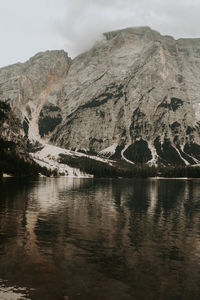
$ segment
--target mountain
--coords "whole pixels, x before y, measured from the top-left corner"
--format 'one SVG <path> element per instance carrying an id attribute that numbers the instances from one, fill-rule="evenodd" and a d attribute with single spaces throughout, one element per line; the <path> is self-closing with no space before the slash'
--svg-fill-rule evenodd
<path id="1" fill-rule="evenodd" d="M 25 136 L 32 141 L 36 140 L 42 143 L 49 143 L 62 148 L 115 159 L 121 159 L 131 163 L 174 165 L 194 165 L 200 163 L 200 39 L 175 39 L 169 36 L 164 36 L 148 27 L 135 27 L 105 33 L 100 41 L 96 42 L 93 48 L 72 60 L 65 51 L 49 51 L 37 54 L 24 64 L 20 63 L 0 69 L 0 100 L 10 104 L 23 126 Z"/>
<path id="2" fill-rule="evenodd" d="M 47 169 L 41 166 L 35 162 L 33 158 L 29 154 L 29 144 L 28 140 L 24 138 L 24 134 L 22 126 L 19 119 L 17 119 L 10 106 L 10 105 L 4 102 L 0 101 L 0 179 L 4 173 L 6 174 L 18 176 L 38 176 L 40 173 L 46 176 L 50 176 L 51 172 Z"/>

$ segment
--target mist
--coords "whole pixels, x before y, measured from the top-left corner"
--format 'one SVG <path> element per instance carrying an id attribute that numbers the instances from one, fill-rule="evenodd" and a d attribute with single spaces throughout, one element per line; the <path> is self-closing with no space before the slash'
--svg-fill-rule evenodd
<path id="1" fill-rule="evenodd" d="M 70 54 L 73 57 L 82 52 L 90 48 L 96 40 L 98 40 L 103 32 L 134 26 L 149 26 L 163 34 L 171 35 L 176 38 L 185 37 L 200 37 L 199 17 L 200 5 L 200 1 L 195 1 L 179 0 L 175 1 L 169 0 L 165 1 L 159 0 L 87 0 L 74 0 L 73 2 L 69 1 L 66 2 L 66 8 L 64 18 L 56 23 L 54 28 L 56 33 L 62 37 L 64 41 L 64 47 Z"/>
<path id="2" fill-rule="evenodd" d="M 101 36 L 103 32 L 129 27 L 140 26 L 149 26 L 163 34 L 171 35 L 176 38 L 185 37 L 200 37 L 199 15 L 200 7 L 200 0 L 194 0 L 114 0 L 54 0 L 20 0 L 16 1 L 10 0 L 0 2 L 0 33 L 1 37 L 0 66 L 26 60 L 37 52 L 54 49 L 64 49 L 73 57 L 90 48 Z"/>

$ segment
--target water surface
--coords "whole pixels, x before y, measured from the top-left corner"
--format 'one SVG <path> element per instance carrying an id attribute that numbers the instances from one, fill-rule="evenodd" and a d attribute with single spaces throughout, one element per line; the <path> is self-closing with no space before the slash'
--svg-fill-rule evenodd
<path id="1" fill-rule="evenodd" d="M 200 180 L 166 180 L 148 179 L 144 180 L 112 179 L 96 179 L 44 178 L 34 181 L 25 181 L 9 178 L 0 182 L 0 299 L 24 299 L 43 300 L 76 299 L 95 300 L 172 299 L 200 299 Z"/>

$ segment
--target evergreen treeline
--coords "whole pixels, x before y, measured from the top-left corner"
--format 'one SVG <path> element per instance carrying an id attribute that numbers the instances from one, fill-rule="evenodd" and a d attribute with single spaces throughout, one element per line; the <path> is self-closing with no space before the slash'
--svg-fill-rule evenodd
<path id="1" fill-rule="evenodd" d="M 143 178 L 150 177 L 158 177 L 156 176 L 165 177 L 187 177 L 200 178 L 200 167 L 188 166 L 162 166 L 158 167 L 145 165 L 146 164 L 136 165 L 132 165 L 125 162 L 113 162 L 111 166 L 106 162 L 99 161 L 86 157 L 74 157 L 62 154 L 60 154 L 60 163 L 68 164 L 70 167 L 79 168 L 83 172 L 94 175 L 96 177 L 122 177 L 126 178 L 143 177 Z"/>
<path id="2" fill-rule="evenodd" d="M 11 110 L 10 105 L 4 102 L 0 101 L 0 126 L 2 126 L 6 121 L 8 128 L 8 132 L 13 132 L 13 140 L 6 140 L 5 132 L 0 138 L 0 178 L 4 172 L 10 174 L 17 176 L 36 176 L 40 173 L 46 176 L 57 176 L 57 170 L 51 171 L 46 168 L 40 166 L 32 160 L 28 153 L 30 150 L 31 152 L 40 150 L 41 146 L 40 144 L 33 146 L 19 134 L 17 132 L 21 125 L 19 121 L 15 116 Z M 163 166 L 157 167 L 144 164 L 139 164 L 135 165 L 129 164 L 123 161 L 114 161 L 111 163 L 100 161 L 84 156 L 80 157 L 76 157 L 60 154 L 60 163 L 63 163 L 75 168 L 79 168 L 83 172 L 94 175 L 96 177 L 122 177 L 126 178 L 141 177 L 153 177 L 157 176 L 166 177 L 187 177 L 200 178 L 200 167 L 190 166 Z M 4 127 L 0 127 L 0 135 L 1 133 L 1 129 Z"/>
<path id="3" fill-rule="evenodd" d="M 11 110 L 10 104 L 0 101 L 0 177 L 2 177 L 3 173 L 6 173 L 17 176 L 36 176 L 40 173 L 46 176 L 50 176 L 51 172 L 47 169 L 41 167 L 32 160 L 27 151 L 27 144 L 23 137 L 18 134 L 17 133 L 21 125 L 19 121 L 15 116 Z M 5 131 L 3 124 L 7 124 L 7 128 Z M 7 134 L 10 135 L 9 140 L 7 140 Z"/>
<path id="4" fill-rule="evenodd" d="M 40 173 L 46 176 L 50 176 L 52 174 L 51 173 L 48 169 L 41 167 L 32 160 L 30 159 L 29 155 L 25 154 L 20 154 L 15 151 L 15 145 L 13 142 L 5 141 L 2 139 L 0 139 L 0 175 L 1 177 L 3 173 L 13 174 L 11 175 L 20 176 L 36 176 Z"/>
<path id="5" fill-rule="evenodd" d="M 158 176 L 169 177 L 185 177 L 196 178 L 200 178 L 200 167 L 198 166 L 182 166 L 176 165 L 178 166 L 162 166 L 157 168 L 157 170 Z"/>

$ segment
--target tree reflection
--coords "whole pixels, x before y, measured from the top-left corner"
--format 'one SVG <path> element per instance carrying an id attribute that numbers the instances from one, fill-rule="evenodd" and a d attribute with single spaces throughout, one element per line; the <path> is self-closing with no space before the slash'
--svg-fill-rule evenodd
<path id="1" fill-rule="evenodd" d="M 142 179 L 133 180 L 119 179 L 69 179 L 65 178 L 55 179 L 50 178 L 27 183 L 20 183 L 13 180 L 1 184 L 0 219 L 0 278 L 8 280 L 9 284 L 24 286 L 36 289 L 30 291 L 31 299 L 63 299 L 66 295 L 76 299 L 108 299 L 144 299 L 147 293 L 150 299 L 171 299 L 187 295 L 188 299 L 194 299 L 200 292 L 198 284 L 200 270 L 199 265 L 199 218 L 200 214 L 199 185 L 198 181 Z"/>

